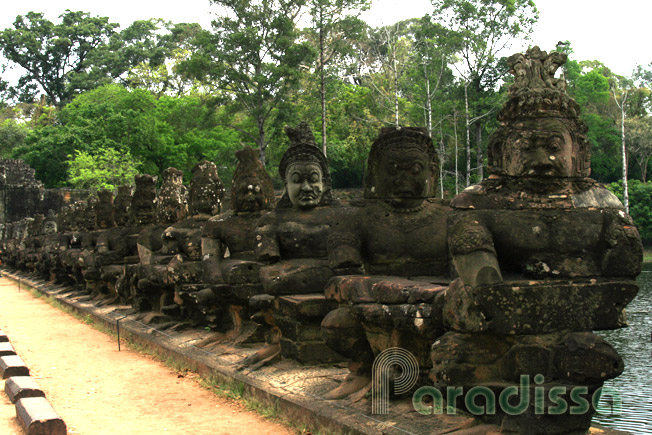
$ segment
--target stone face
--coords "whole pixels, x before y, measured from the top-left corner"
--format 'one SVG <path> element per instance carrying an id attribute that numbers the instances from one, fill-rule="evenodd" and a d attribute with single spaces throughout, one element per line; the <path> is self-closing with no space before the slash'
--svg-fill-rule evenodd
<path id="1" fill-rule="evenodd" d="M 15 355 L 9 355 L 0 357 L 0 376 L 4 379 L 14 376 L 29 376 L 29 369 L 25 365 L 23 361 L 19 356 Z"/>
<path id="2" fill-rule="evenodd" d="M 22 398 L 35 397 L 45 397 L 45 393 L 40 388 L 32 376 L 14 376 L 9 378 L 5 382 L 5 392 L 12 403 L 14 403 Z"/>
<path id="3" fill-rule="evenodd" d="M 65 435 L 67 431 L 66 425 L 47 400 L 42 397 L 31 397 L 19 399 L 16 403 L 16 414 L 21 425 L 28 435 L 37 434 L 60 435 Z"/>

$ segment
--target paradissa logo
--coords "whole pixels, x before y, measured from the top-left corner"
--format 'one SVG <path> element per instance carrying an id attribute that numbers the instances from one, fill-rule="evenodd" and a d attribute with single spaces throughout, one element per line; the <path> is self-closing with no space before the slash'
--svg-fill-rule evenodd
<path id="1" fill-rule="evenodd" d="M 496 393 L 487 387 L 475 386 L 466 391 L 461 387 L 446 387 L 446 403 L 455 404 L 458 398 L 463 398 L 467 411 L 474 415 L 494 415 L 498 405 L 502 412 L 509 415 L 519 415 L 525 413 L 531 405 L 532 389 L 534 396 L 533 405 L 535 415 L 559 415 L 563 414 L 580 415 L 589 412 L 591 405 L 601 415 L 619 415 L 622 410 L 622 399 L 618 391 L 609 387 L 598 388 L 592 395 L 589 403 L 587 386 L 576 386 L 569 389 L 567 386 L 554 386 L 548 389 L 541 385 L 545 380 L 543 375 L 539 374 L 533 377 L 535 387 L 531 388 L 529 375 L 521 375 L 519 384 L 505 388 L 496 399 Z M 416 385 L 418 378 L 418 366 L 416 358 L 407 350 L 399 348 L 391 348 L 382 352 L 376 359 L 373 366 L 372 401 L 372 414 L 387 414 L 389 399 L 389 380 L 394 367 L 398 366 L 400 375 L 396 377 L 394 384 L 395 394 L 403 394 Z M 444 409 L 444 397 L 440 390 L 431 386 L 425 386 L 416 390 L 412 398 L 414 409 L 424 415 L 448 413 L 455 414 L 457 409 L 450 405 Z M 601 403 L 601 396 L 610 398 Z M 425 404 L 426 397 L 430 398 L 431 403 Z"/>

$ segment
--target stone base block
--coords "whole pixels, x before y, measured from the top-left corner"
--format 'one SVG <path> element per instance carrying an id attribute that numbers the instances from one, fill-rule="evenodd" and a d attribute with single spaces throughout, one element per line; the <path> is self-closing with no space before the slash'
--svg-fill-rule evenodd
<path id="1" fill-rule="evenodd" d="M 275 316 L 274 319 L 276 324 L 281 331 L 283 337 L 295 341 L 310 341 L 321 340 L 321 328 L 319 322 L 307 322 L 287 317 Z"/>
<path id="2" fill-rule="evenodd" d="M 19 356 L 15 355 L 9 355 L 0 357 L 0 376 L 3 380 L 13 376 L 29 376 L 29 370 L 23 361 Z"/>
<path id="3" fill-rule="evenodd" d="M 7 335 L 1 329 L 0 331 L 0 342 L 8 342 L 9 340 Z"/>
<path id="4" fill-rule="evenodd" d="M 296 342 L 283 337 L 281 340 L 281 355 L 286 358 L 290 358 L 303 363 L 328 363 L 344 361 L 344 358 L 340 355 L 336 353 L 327 346 L 324 341 L 320 340 L 300 342 Z"/>
<path id="5" fill-rule="evenodd" d="M 62 419 L 56 412 L 44 397 L 31 397 L 21 399 L 16 402 L 16 412 L 19 422 L 28 435 L 44 434 L 53 435 L 66 435 L 67 431 L 66 425 Z"/>
<path id="6" fill-rule="evenodd" d="M 33 397 L 45 397 L 45 395 L 36 382 L 31 376 L 15 376 L 5 380 L 5 392 L 12 403 L 24 398 Z"/>
<path id="7" fill-rule="evenodd" d="M 0 356 L 16 355 L 16 353 L 12 345 L 8 342 L 0 342 Z"/>
<path id="8" fill-rule="evenodd" d="M 286 296 L 279 297 L 278 302 L 278 311 L 281 316 L 295 319 L 304 318 L 316 318 L 318 323 L 331 311 L 337 308 L 338 304 L 334 301 L 326 299 L 322 292 L 318 294 L 306 294 Z"/>

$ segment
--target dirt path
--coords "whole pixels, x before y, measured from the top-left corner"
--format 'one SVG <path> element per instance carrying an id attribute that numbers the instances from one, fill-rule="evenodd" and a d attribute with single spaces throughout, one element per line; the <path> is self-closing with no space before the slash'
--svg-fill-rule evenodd
<path id="1" fill-rule="evenodd" d="M 261 434 L 294 434 L 286 427 L 266 420 L 256 414 L 246 410 L 239 404 L 217 396 L 199 386 L 192 375 L 181 375 L 149 357 L 122 347 L 119 353 L 115 339 L 98 331 L 23 291 L 4 278 L 0 278 L 0 328 L 6 332 L 18 354 L 22 357 L 53 406 L 66 423 L 71 434 L 232 434 L 250 433 Z M 18 429 L 15 418 L 6 419 L 7 409 L 14 415 L 13 407 L 6 407 L 7 400 L 3 391 L 0 406 L 0 432 L 10 434 Z M 0 386 L 4 392 L 4 382 L 0 382 Z"/>

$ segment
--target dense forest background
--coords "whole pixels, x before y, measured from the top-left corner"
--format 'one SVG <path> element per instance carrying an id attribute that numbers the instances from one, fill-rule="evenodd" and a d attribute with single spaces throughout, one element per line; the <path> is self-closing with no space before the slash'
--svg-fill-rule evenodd
<path id="1" fill-rule="evenodd" d="M 282 127 L 308 121 L 329 159 L 335 188 L 361 187 L 368 148 L 381 127 L 388 125 L 426 126 L 439 150 L 442 163 L 439 194 L 447 198 L 485 177 L 487 140 L 496 126 L 496 114 L 506 99 L 511 78 L 504 59 L 513 53 L 508 42 L 528 35 L 539 17 L 533 0 L 433 0 L 432 14 L 375 29 L 357 18 L 371 0 L 272 0 L 248 3 L 238 0 L 210 0 L 222 13 L 208 30 L 194 23 L 173 23 L 157 20 L 137 21 L 122 29 L 108 18 L 68 9 L 53 23 L 37 11 L 16 17 L 13 27 L 0 31 L 0 49 L 6 61 L 2 68 L 21 67 L 22 75 L 15 86 L 0 78 L 0 156 L 26 160 L 47 187 L 101 188 L 118 186 L 139 172 L 157 174 L 171 165 L 190 175 L 190 168 L 203 157 L 217 163 L 222 178 L 228 183 L 235 167 L 235 151 L 246 144 L 256 147 L 279 187 L 277 164 L 288 143 Z M 580 104 L 592 146 L 592 177 L 606 184 L 623 198 L 623 179 L 629 179 L 629 207 L 647 245 L 652 243 L 652 184 L 647 181 L 652 153 L 652 65 L 638 67 L 629 77 L 616 75 L 599 60 L 580 60 L 573 57 L 572 41 L 541 49 L 567 52 L 569 59 L 562 72 L 568 83 L 568 92 Z M 623 168 L 623 142 L 627 163 Z"/>

